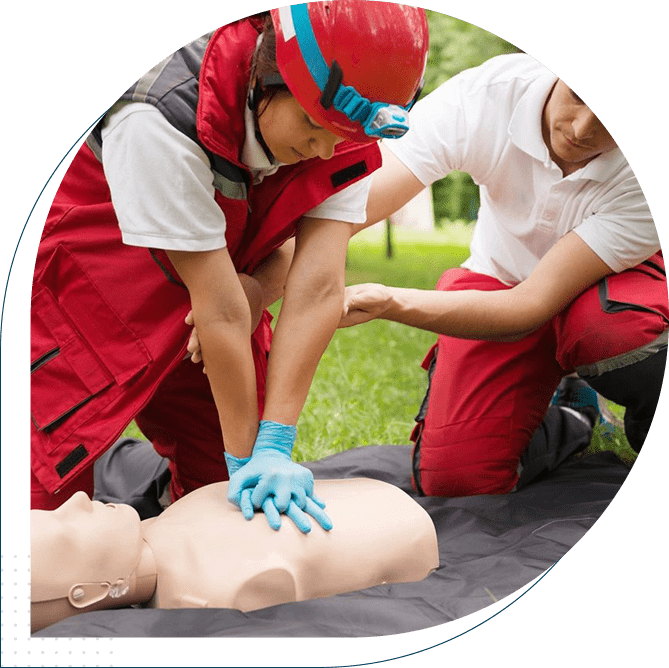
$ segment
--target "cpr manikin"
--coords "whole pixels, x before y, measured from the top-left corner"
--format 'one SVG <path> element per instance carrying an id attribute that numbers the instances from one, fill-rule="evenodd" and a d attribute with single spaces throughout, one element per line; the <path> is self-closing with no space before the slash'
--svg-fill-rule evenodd
<path id="1" fill-rule="evenodd" d="M 73 614 L 142 603 L 159 608 L 223 607 L 249 611 L 282 603 L 324 597 L 390 582 L 420 581 L 438 566 L 436 531 L 427 513 L 405 493 L 390 484 L 370 479 L 316 481 L 316 492 L 325 502 L 335 527 L 328 533 L 317 526 L 306 536 L 290 522 L 284 522 L 280 531 L 273 531 L 261 517 L 246 522 L 240 510 L 227 502 L 227 481 L 197 489 L 171 505 L 158 517 L 142 521 L 132 507 L 92 501 L 80 491 L 56 510 L 31 510 L 31 627 L 32 633 Z"/>

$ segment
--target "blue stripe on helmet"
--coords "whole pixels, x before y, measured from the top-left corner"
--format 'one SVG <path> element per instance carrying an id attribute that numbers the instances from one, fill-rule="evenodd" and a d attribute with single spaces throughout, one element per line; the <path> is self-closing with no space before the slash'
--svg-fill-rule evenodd
<path id="1" fill-rule="evenodd" d="M 360 124 L 368 136 L 383 137 L 400 137 L 409 129 L 409 120 L 407 112 L 411 105 L 406 108 L 381 102 L 372 103 L 352 87 L 340 85 L 333 101 L 334 108 L 346 115 L 349 119 Z M 323 56 L 312 28 L 307 3 L 290 6 L 294 31 L 303 60 L 318 88 L 322 91 L 326 88 L 330 75 L 330 69 Z"/>
<path id="2" fill-rule="evenodd" d="M 307 3 L 303 3 L 291 6 L 291 12 L 296 36 L 303 59 L 312 77 L 321 91 L 325 88 L 330 73 L 330 69 L 324 59 L 315 37 L 309 16 Z"/>

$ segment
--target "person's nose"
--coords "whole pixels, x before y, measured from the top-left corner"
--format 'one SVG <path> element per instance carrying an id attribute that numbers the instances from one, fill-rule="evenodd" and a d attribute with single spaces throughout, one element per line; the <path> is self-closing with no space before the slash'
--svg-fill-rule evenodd
<path id="1" fill-rule="evenodd" d="M 598 122 L 597 118 L 590 109 L 584 108 L 576 116 L 572 124 L 574 135 L 575 141 L 586 140 L 594 136 Z"/>
<path id="2" fill-rule="evenodd" d="M 335 145 L 338 143 L 337 138 L 334 134 L 328 132 L 327 136 L 324 132 L 322 136 L 312 138 L 312 148 L 316 157 L 317 156 L 325 161 L 333 157 Z"/>

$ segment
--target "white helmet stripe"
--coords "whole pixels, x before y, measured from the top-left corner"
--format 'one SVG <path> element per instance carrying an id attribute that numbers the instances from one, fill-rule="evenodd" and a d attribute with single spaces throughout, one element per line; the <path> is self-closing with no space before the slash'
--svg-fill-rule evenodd
<path id="1" fill-rule="evenodd" d="M 289 6 L 284 6 L 279 8 L 279 12 L 281 28 L 285 42 L 297 35 L 296 34 L 292 18 L 291 7 Z"/>

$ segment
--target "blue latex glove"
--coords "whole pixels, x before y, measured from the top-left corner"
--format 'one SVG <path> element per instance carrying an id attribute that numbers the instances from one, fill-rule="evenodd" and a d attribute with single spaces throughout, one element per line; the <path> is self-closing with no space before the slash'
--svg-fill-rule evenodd
<path id="1" fill-rule="evenodd" d="M 229 478 L 238 470 L 243 466 L 250 461 L 250 457 L 242 458 L 238 458 L 232 455 L 227 452 L 224 452 L 224 457 L 226 462 Z"/>
<path id="2" fill-rule="evenodd" d="M 250 461 L 230 476 L 228 500 L 240 507 L 246 519 L 251 520 L 256 509 L 262 509 L 270 526 L 277 531 L 281 526 L 280 514 L 286 514 L 304 534 L 311 530 L 310 514 L 326 530 L 332 529 L 332 522 L 323 509 L 326 505 L 313 494 L 314 482 L 312 473 L 308 469 L 290 460 L 296 435 L 296 427 L 269 421 L 261 421 L 260 426 Z"/>

